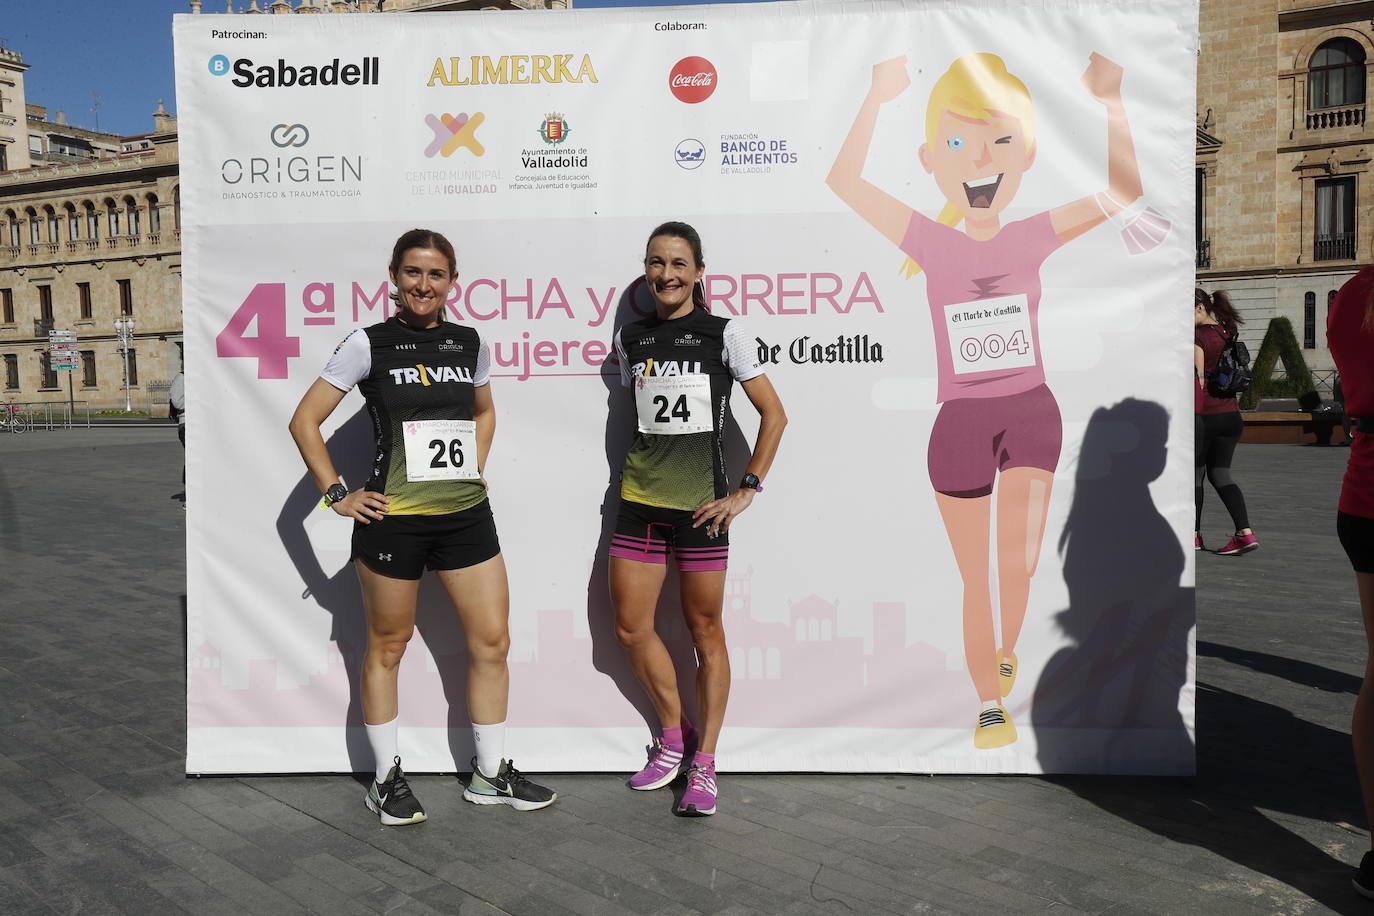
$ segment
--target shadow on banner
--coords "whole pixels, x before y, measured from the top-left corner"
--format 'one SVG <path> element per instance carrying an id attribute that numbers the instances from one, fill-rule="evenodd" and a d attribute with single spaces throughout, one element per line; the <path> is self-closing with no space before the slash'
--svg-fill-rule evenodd
<path id="1" fill-rule="evenodd" d="M 1037 685 L 1032 714 L 1041 766 L 1046 773 L 1080 772 L 1190 774 L 1194 771 L 1194 741 L 1178 707 L 1188 681 L 1189 634 L 1194 620 L 1192 589 L 1179 586 L 1186 559 L 1175 532 L 1154 504 L 1148 486 L 1164 472 L 1168 447 L 1168 413 L 1159 403 L 1128 398 L 1112 406 L 1097 408 L 1088 421 L 1079 455 L 1072 504 L 1058 544 L 1070 605 L 1055 616 L 1067 644 L 1049 660 Z"/>

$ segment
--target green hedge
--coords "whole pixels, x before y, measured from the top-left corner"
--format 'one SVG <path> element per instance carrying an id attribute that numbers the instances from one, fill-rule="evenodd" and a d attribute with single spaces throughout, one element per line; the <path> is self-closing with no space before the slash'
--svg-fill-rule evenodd
<path id="1" fill-rule="evenodd" d="M 1253 381 L 1250 389 L 1241 396 L 1240 405 L 1243 409 L 1253 409 L 1261 399 L 1278 397 L 1297 398 L 1316 389 L 1315 381 L 1306 363 L 1289 319 L 1285 317 L 1274 317 L 1270 322 L 1258 352 L 1252 364 Z M 1273 378 L 1276 363 L 1281 359 L 1286 371 L 1286 379 Z"/>

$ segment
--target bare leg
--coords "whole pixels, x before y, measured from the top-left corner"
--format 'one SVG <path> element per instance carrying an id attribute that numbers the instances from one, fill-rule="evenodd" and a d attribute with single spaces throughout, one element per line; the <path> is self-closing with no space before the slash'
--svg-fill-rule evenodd
<path id="1" fill-rule="evenodd" d="M 1364 677 L 1354 710 L 1352 725 L 1352 734 L 1357 771 L 1368 825 L 1374 823 L 1374 573 L 1357 573 L 1356 577 L 1367 645 L 1367 655 Z"/>
<path id="2" fill-rule="evenodd" d="M 699 751 L 714 755 L 728 700 L 731 677 L 730 663 L 722 623 L 726 571 L 717 571 L 680 573 L 682 603 L 685 619 L 692 635 L 697 658 L 697 698 L 701 718 Z"/>
<path id="3" fill-rule="evenodd" d="M 1020 635 L 1028 603 L 1030 583 L 1038 564 L 1053 481 L 1053 472 L 1029 468 L 1013 468 L 1001 473 L 997 491 L 997 552 L 1002 648 L 1009 654 L 1013 651 Z"/>
<path id="4" fill-rule="evenodd" d="M 469 657 L 468 686 L 468 710 L 471 721 L 480 724 L 494 724 L 506 721 L 509 684 L 507 658 L 510 642 L 508 625 L 509 595 L 505 564 L 500 554 L 488 560 L 464 569 L 438 571 L 437 575 L 453 603 L 464 632 Z"/>
<path id="5" fill-rule="evenodd" d="M 665 565 L 646 563 L 612 556 L 609 562 L 610 591 L 616 614 L 616 634 L 627 652 L 633 672 L 648 694 L 663 727 L 670 727 L 679 723 L 682 715 L 674 667 L 670 654 L 654 627 L 657 602 L 667 571 Z"/>
<path id="6" fill-rule="evenodd" d="M 373 571 L 363 561 L 355 561 L 355 568 L 360 582 L 368 629 L 367 644 L 360 680 L 360 696 L 365 723 L 376 725 L 391 722 L 398 715 L 397 678 L 398 666 L 414 630 L 418 581 L 392 578 Z"/>
<path id="7" fill-rule="evenodd" d="M 990 496 L 963 498 L 937 493 L 935 497 L 952 547 L 963 584 L 963 615 L 966 662 L 973 683 L 981 702 L 998 701 L 1000 696 L 990 593 L 988 543 L 990 520 Z"/>

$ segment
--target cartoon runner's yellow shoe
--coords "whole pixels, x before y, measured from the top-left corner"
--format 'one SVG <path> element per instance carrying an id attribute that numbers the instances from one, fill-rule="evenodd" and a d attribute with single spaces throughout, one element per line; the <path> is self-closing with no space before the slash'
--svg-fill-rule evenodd
<path id="1" fill-rule="evenodd" d="M 1006 709 L 1000 703 L 980 711 L 975 729 L 974 738 L 975 747 L 981 749 L 990 749 L 1009 745 L 1017 740 L 1016 729 Z"/>
<path id="2" fill-rule="evenodd" d="M 1007 658 L 1004 649 L 997 649 L 997 658 L 1001 697 L 1009 696 L 1014 686 L 1019 668 L 1016 654 L 1012 651 Z"/>

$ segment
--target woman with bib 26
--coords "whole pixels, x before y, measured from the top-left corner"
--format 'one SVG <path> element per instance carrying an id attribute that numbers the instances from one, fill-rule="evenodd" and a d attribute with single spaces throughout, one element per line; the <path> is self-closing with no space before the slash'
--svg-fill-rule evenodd
<path id="1" fill-rule="evenodd" d="M 633 393 L 639 428 L 622 470 L 622 499 L 610 550 L 609 576 L 618 637 L 626 649 L 634 673 L 647 692 L 660 721 L 661 737 L 655 737 L 647 765 L 629 779 L 631 788 L 649 791 L 669 784 L 684 766 L 688 767 L 687 788 L 677 807 L 680 815 L 701 816 L 715 813 L 717 790 L 714 758 L 732 677 L 722 623 L 729 531 L 735 518 L 750 507 L 771 465 L 787 420 L 781 402 L 758 362 L 755 345 L 736 320 L 714 316 L 707 310 L 702 285 L 704 258 L 698 232 L 683 222 L 667 222 L 652 231 L 644 256 L 645 284 L 656 306 L 653 316 L 623 326 L 614 337 L 622 384 Z M 696 683 L 701 730 L 697 732 L 683 714 L 673 661 L 653 625 L 669 552 L 677 555 L 683 613 L 694 643 L 698 667 Z M 760 414 L 760 426 L 748 467 L 737 483 L 727 476 L 722 445 L 731 387 L 736 380 Z"/>
<path id="2" fill-rule="evenodd" d="M 457 278 L 456 257 L 449 241 L 437 232 L 415 228 L 396 240 L 388 270 L 398 311 L 390 320 L 351 332 L 299 403 L 289 428 L 315 482 L 325 494 L 324 506 L 353 521 L 352 556 L 361 587 L 368 632 L 360 688 L 366 735 L 374 754 L 375 776 L 364 801 L 386 826 L 417 823 L 427 819 L 401 768 L 398 734 L 398 669 L 415 624 L 419 581 L 425 569 L 434 570 L 452 603 L 465 634 L 469 656 L 468 703 L 477 753 L 464 798 L 478 804 L 506 804 L 523 811 L 547 807 L 557 796 L 527 779 L 503 756 L 508 689 L 508 589 L 506 571 L 481 470 L 486 466 L 495 431 L 495 411 L 489 383 L 490 348 L 474 327 L 443 321 L 445 302 Z M 363 487 L 349 492 L 340 480 L 319 428 L 356 384 L 365 398 L 376 436 L 374 471 Z"/>
<path id="3" fill-rule="evenodd" d="M 996 55 L 981 52 L 957 58 L 933 86 L 926 110 L 925 140 L 917 155 L 947 200 L 937 220 L 928 218 L 861 177 L 881 105 L 901 94 L 910 85 L 905 57 L 875 64 L 870 88 L 826 182 L 857 214 L 908 255 L 909 276 L 924 269 L 937 358 L 939 412 L 928 442 L 928 472 L 963 585 L 963 626 L 966 663 L 980 703 L 973 736 L 976 748 L 997 748 L 1016 741 L 1016 729 L 1002 701 L 1013 689 L 1019 665 L 1015 652 L 1040 551 L 1063 433 L 1057 400 L 1046 385 L 1037 322 L 1041 293 L 1039 265 L 1060 246 L 1112 217 L 1132 253 L 1154 247 L 1168 232 L 1168 222 L 1141 202 L 1141 184 L 1120 91 L 1122 68 L 1093 53 L 1082 83 L 1107 110 L 1108 189 L 1022 220 L 1004 223 L 1002 217 L 1036 158 L 1035 113 L 1029 92 Z M 995 635 L 990 583 L 989 534 L 995 534 L 1001 641 Z M 996 518 L 992 518 L 994 483 L 997 487 Z"/>

